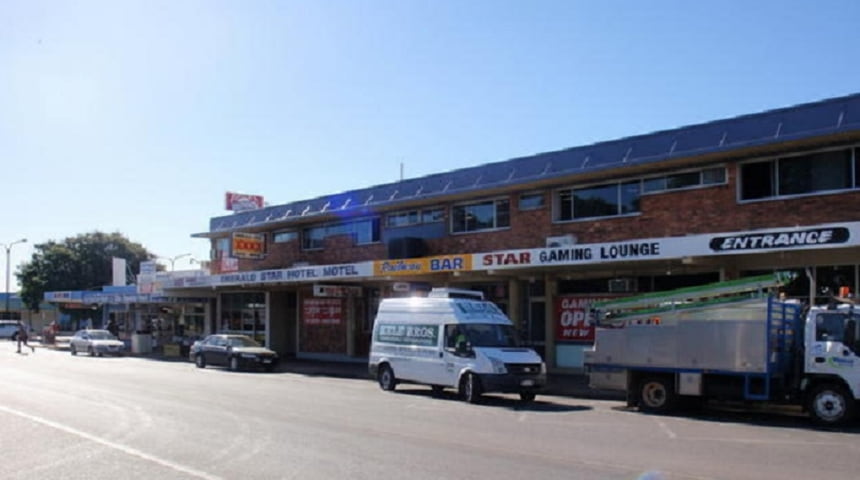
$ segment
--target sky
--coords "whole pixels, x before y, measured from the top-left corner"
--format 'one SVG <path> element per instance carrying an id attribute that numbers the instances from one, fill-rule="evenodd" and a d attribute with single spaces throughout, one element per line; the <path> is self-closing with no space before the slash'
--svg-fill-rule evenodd
<path id="1" fill-rule="evenodd" d="M 0 0 L 0 195 L 0 245 L 27 238 L 11 248 L 12 291 L 18 289 L 14 271 L 31 258 L 36 244 L 95 231 L 120 232 L 163 259 L 191 253 L 176 261 L 175 269 L 197 268 L 190 260 L 208 260 L 209 242 L 190 235 L 207 231 L 210 217 L 223 216 L 226 191 L 262 195 L 271 206 L 391 182 L 414 177 L 860 92 L 860 3 L 852 0 L 691 2 L 687 1 L 326 0 L 282 1 L 163 0 L 127 1 Z"/>

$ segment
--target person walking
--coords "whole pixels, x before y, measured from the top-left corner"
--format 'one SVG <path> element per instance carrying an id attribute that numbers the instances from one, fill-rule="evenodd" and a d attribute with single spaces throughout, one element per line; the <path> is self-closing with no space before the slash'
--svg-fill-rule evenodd
<path id="1" fill-rule="evenodd" d="M 23 322 L 18 322 L 17 347 L 17 353 L 21 353 L 21 345 L 31 348 L 32 353 L 35 353 L 35 348 L 27 343 L 28 339 L 28 332 L 26 327 Z"/>

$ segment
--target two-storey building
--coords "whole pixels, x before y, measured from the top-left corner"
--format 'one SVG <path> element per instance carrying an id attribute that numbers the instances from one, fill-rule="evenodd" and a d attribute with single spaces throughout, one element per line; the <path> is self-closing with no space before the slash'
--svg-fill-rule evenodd
<path id="1" fill-rule="evenodd" d="M 212 218 L 209 231 L 194 235 L 212 241 L 212 277 L 204 284 L 167 285 L 168 289 L 217 291 L 217 302 L 210 330 L 254 331 L 281 353 L 314 358 L 361 358 L 366 355 L 376 306 L 384 296 L 415 294 L 436 285 L 479 289 L 504 308 L 520 328 L 524 341 L 539 350 L 553 369 L 577 369 L 594 331 L 584 313 L 590 300 L 730 279 L 769 271 L 791 269 L 799 274 L 785 293 L 813 301 L 826 301 L 828 292 L 846 288 L 857 292 L 860 257 L 860 94 L 477 166 Z"/>

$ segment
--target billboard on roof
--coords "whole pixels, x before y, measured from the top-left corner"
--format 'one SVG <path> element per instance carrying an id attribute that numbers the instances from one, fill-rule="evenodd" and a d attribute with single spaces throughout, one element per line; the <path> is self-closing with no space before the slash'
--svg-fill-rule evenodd
<path id="1" fill-rule="evenodd" d="M 225 203 L 226 209 L 235 212 L 241 212 L 259 209 L 264 206 L 264 198 L 260 195 L 253 195 L 230 192 L 226 192 Z"/>

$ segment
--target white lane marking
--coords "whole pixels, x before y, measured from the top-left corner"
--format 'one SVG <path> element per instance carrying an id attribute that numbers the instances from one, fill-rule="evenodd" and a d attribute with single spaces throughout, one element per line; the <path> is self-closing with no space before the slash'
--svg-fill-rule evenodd
<path id="1" fill-rule="evenodd" d="M 664 422 L 660 420 L 656 420 L 657 423 L 660 428 L 670 439 L 674 439 L 678 437 L 677 436 Z"/>
<path id="2" fill-rule="evenodd" d="M 195 477 L 207 480 L 224 480 L 220 477 L 163 459 L 146 453 L 128 446 L 109 441 L 65 425 L 49 420 L 45 418 L 33 415 L 10 408 L 4 406 L 0 406 L 0 411 L 21 417 L 102 445 L 107 447 L 174 470 Z"/>

